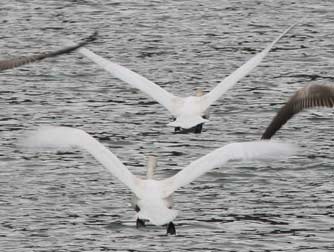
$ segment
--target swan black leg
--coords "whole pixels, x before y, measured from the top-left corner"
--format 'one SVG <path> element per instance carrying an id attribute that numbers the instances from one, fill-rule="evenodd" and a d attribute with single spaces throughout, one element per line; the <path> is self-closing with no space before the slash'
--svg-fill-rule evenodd
<path id="1" fill-rule="evenodd" d="M 137 217 L 136 224 L 136 228 L 146 227 L 145 226 L 145 222 L 142 220 L 138 218 Z"/>
<path id="2" fill-rule="evenodd" d="M 167 225 L 167 236 L 168 234 L 175 235 L 176 233 L 175 224 L 174 226 L 173 222 L 169 222 Z"/>
<path id="3" fill-rule="evenodd" d="M 202 132 L 203 124 L 202 122 L 200 125 L 199 123 L 196 127 L 195 125 L 194 133 L 197 133 L 198 134 Z"/>
<path id="4" fill-rule="evenodd" d="M 145 221 L 138 218 L 136 220 L 136 228 L 146 227 L 145 226 Z M 137 213 L 141 210 L 140 209 L 138 205 L 135 205 L 135 210 Z"/>

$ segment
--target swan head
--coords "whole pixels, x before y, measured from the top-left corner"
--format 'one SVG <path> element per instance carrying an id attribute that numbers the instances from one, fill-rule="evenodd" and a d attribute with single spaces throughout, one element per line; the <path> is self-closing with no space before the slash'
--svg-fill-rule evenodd
<path id="1" fill-rule="evenodd" d="M 199 88 L 197 90 L 196 88 L 195 96 L 198 97 L 205 95 L 204 94 L 204 93 L 203 89 Z"/>

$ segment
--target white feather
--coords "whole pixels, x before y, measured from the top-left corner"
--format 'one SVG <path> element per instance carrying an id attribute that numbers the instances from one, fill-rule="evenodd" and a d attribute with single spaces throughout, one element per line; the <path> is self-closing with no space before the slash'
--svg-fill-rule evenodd
<path id="1" fill-rule="evenodd" d="M 207 121 L 205 120 L 198 120 L 198 117 L 204 116 L 209 106 L 222 96 L 225 92 L 236 84 L 240 80 L 247 75 L 258 65 L 259 65 L 272 48 L 295 24 L 292 25 L 281 34 L 261 52 L 253 57 L 218 84 L 213 90 L 204 96 L 196 97 L 179 97 L 170 93 L 144 77 L 124 67 L 105 59 L 86 48 L 82 48 L 77 50 L 82 54 L 109 72 L 115 77 L 120 79 L 150 96 L 166 108 L 177 120 L 168 124 L 169 126 L 180 127 L 186 129 L 194 127 L 199 124 Z"/>
<path id="2" fill-rule="evenodd" d="M 111 62 L 105 59 L 86 48 L 80 48 L 78 51 L 85 56 L 110 73 L 115 77 L 125 82 L 147 94 L 157 101 L 173 114 L 174 114 L 175 110 L 175 104 L 178 99 L 179 98 L 165 90 L 151 81 L 140 75 L 116 63 Z"/>
<path id="3" fill-rule="evenodd" d="M 167 124 L 169 126 L 176 127 L 180 127 L 183 129 L 189 129 L 193 127 L 195 126 L 193 125 L 198 125 L 202 123 L 208 122 L 209 120 L 202 118 L 204 117 L 198 116 L 179 116 L 181 117 L 177 117 L 176 120 Z"/>
<path id="4" fill-rule="evenodd" d="M 296 148 L 290 145 L 271 141 L 264 141 L 240 143 L 233 143 L 220 148 L 193 162 L 175 175 L 165 180 L 141 179 L 132 174 L 122 163 L 117 157 L 96 140 L 84 131 L 77 129 L 65 127 L 45 127 L 38 130 L 25 140 L 25 145 L 30 147 L 55 148 L 61 148 L 78 147 L 86 150 L 92 155 L 110 172 L 132 190 L 136 197 L 136 204 L 141 209 L 137 214 L 138 218 L 147 219 L 155 225 L 163 225 L 173 220 L 177 216 L 177 211 L 170 208 L 172 204 L 172 193 L 179 188 L 188 184 L 211 169 L 223 166 L 226 162 L 234 160 L 250 160 L 277 159 L 288 156 L 295 152 Z"/>
<path id="5" fill-rule="evenodd" d="M 289 27 L 281 34 L 261 52 L 257 54 L 236 70 L 222 81 L 210 92 L 202 97 L 202 99 L 205 99 L 205 104 L 203 109 L 208 107 L 223 95 L 226 91 L 232 87 L 240 80 L 244 77 L 248 75 L 255 67 L 259 65 L 272 48 L 287 32 L 293 28 L 297 24 L 294 24 Z"/>
<path id="6" fill-rule="evenodd" d="M 217 149 L 193 162 L 175 175 L 162 181 L 165 187 L 165 197 L 171 194 L 179 188 L 190 183 L 200 176 L 212 169 L 222 167 L 226 162 L 237 160 L 261 160 L 280 159 L 296 152 L 296 147 L 289 144 L 272 141 L 256 141 L 252 142 L 232 143 L 218 149 Z"/>
<path id="7" fill-rule="evenodd" d="M 141 179 L 133 175 L 123 164 L 117 157 L 104 146 L 83 130 L 66 127 L 53 127 L 42 127 L 31 135 L 24 141 L 24 145 L 28 147 L 45 148 L 49 148 L 66 149 L 72 147 L 78 147 L 86 150 L 110 172 L 133 191 L 136 194 L 141 194 L 137 185 Z"/>

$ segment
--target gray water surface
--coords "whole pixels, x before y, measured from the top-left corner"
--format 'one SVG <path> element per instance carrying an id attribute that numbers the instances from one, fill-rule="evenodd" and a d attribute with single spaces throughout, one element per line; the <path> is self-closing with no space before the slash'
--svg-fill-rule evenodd
<path id="1" fill-rule="evenodd" d="M 173 134 L 173 129 L 166 126 L 171 117 L 163 107 L 141 92 L 114 78 L 77 53 L 0 73 L 0 131 L 1 136 L 0 157 L 0 251 L 231 251 L 334 251 L 334 192 L 333 109 L 312 110 L 298 115 L 285 126 L 274 138 L 298 144 L 302 148 L 298 155 L 285 161 L 231 163 L 207 174 L 175 193 L 175 207 L 181 212 L 175 221 L 177 236 L 166 236 L 164 227 L 149 226 L 140 231 L 135 228 L 134 211 L 128 206 L 132 194 L 87 153 L 74 150 L 69 152 L 36 152 L 16 146 L 26 133 L 40 125 L 65 125 L 84 129 L 102 142 L 125 163 L 134 174 L 145 175 L 146 155 L 153 153 L 159 156 L 157 178 L 168 177 L 197 158 L 230 142 L 259 139 L 277 110 L 296 89 L 311 83 L 331 84 L 334 79 L 333 65 L 334 39 L 334 5 L 332 1 L 303 0 L 299 1 L 141 1 L 80 1 L 2 0 L 0 10 L 1 35 L 0 44 L 2 58 L 27 54 L 60 47 L 64 39 L 78 39 L 98 29 L 100 36 L 98 41 L 88 47 L 97 53 L 136 71 L 176 95 L 191 95 L 198 86 L 209 91 L 222 79 L 264 47 L 293 22 L 302 22 L 277 44 L 261 65 L 235 86 L 210 108 L 211 117 L 202 134 Z"/>

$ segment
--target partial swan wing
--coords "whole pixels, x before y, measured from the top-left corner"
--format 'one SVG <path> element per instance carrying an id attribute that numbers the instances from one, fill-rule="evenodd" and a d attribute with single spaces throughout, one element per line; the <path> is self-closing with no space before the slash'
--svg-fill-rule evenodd
<path id="1" fill-rule="evenodd" d="M 84 131 L 79 129 L 72 128 L 66 127 L 43 127 L 35 132 L 24 141 L 24 145 L 30 147 L 42 147 L 57 148 L 61 148 L 78 147 L 84 149 L 90 153 L 97 160 L 109 171 L 122 182 L 129 187 L 132 191 L 138 195 L 138 188 L 137 184 L 140 180 L 128 170 L 118 158 L 104 146 Z"/>
<path id="2" fill-rule="evenodd" d="M 278 159 L 293 154 L 297 148 L 289 144 L 270 141 L 257 141 L 255 142 L 232 143 L 218 149 L 196 160 L 173 176 L 162 181 L 165 189 L 164 193 L 166 197 L 173 193 L 177 189 L 190 183 L 200 176 L 212 169 L 220 167 L 226 163 L 233 160 L 263 160 Z"/>
<path id="3" fill-rule="evenodd" d="M 98 32 L 94 32 L 94 33 L 80 42 L 71 46 L 69 46 L 59 50 L 50 52 L 46 52 L 40 53 L 36 55 L 19 57 L 13 59 L 5 60 L 1 60 L 0 63 L 0 71 L 18 67 L 22 65 L 28 64 L 48 58 L 55 57 L 64 54 L 69 53 L 79 48 L 96 39 L 97 33 Z"/>
<path id="4" fill-rule="evenodd" d="M 263 134 L 261 139 L 269 139 L 290 119 L 296 114 L 300 112 L 305 109 L 315 107 L 334 107 L 334 86 L 318 85 L 310 85 L 300 89 L 292 96 L 290 98 L 286 104 L 282 107 L 280 109 L 267 128 Z"/>
<path id="5" fill-rule="evenodd" d="M 177 99 L 181 99 L 179 97 L 175 96 L 157 85 L 144 77 L 120 65 L 105 59 L 86 48 L 80 48 L 79 52 L 113 75 L 115 77 L 126 82 L 132 86 L 140 90 L 150 96 L 170 111 L 171 114 L 175 115 L 175 103 Z"/>
<path id="6" fill-rule="evenodd" d="M 256 66 L 260 64 L 263 59 L 269 52 L 272 48 L 289 30 L 293 28 L 296 24 L 293 24 L 280 35 L 270 44 L 261 52 L 259 53 L 249 60 L 243 65 L 236 70 L 222 81 L 210 92 L 202 97 L 203 100 L 206 107 L 208 107 L 218 99 L 229 89 L 233 86 L 240 80 L 251 72 Z"/>

